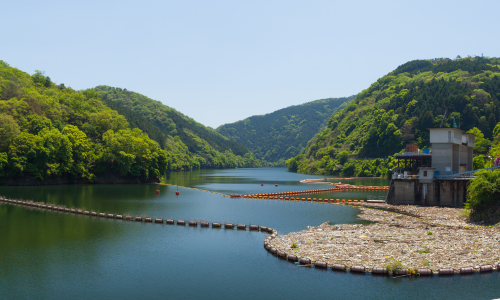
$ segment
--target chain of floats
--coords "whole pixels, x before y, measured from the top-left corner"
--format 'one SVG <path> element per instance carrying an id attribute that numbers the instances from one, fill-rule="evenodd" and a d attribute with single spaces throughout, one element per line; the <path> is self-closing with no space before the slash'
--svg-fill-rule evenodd
<path id="1" fill-rule="evenodd" d="M 36 208 L 44 210 L 56 211 L 74 214 L 84 215 L 94 217 L 141 222 L 160 224 L 168 224 L 172 225 L 176 224 L 180 226 L 187 226 L 198 227 L 198 221 L 173 220 L 173 219 L 154 218 L 138 216 L 134 217 L 127 215 L 125 216 L 117 214 L 103 213 L 72 208 L 71 209 L 60 205 L 52 205 L 41 202 L 26 201 L 7 199 L 3 197 L 0 197 L 0 203 L 10 204 Z M 223 224 L 215 222 L 210 224 L 209 222 L 199 222 L 200 227 L 206 228 L 210 227 L 220 229 L 222 228 L 227 229 L 236 229 L 241 230 L 260 231 L 264 233 L 277 234 L 277 231 L 272 228 L 264 226 L 240 224 L 235 224 L 229 223 Z"/>
<path id="2" fill-rule="evenodd" d="M 335 192 L 340 191 L 338 192 L 353 191 L 388 191 L 389 187 L 387 186 L 373 187 L 375 186 L 338 186 L 334 188 L 323 189 L 309 190 L 299 191 L 285 192 L 273 193 L 257 194 L 243 195 L 243 198 L 248 198 L 271 199 L 279 199 L 275 197 L 285 196 L 305 194 L 310 194 L 328 192 Z M 289 199 L 284 199 L 287 200 Z"/>

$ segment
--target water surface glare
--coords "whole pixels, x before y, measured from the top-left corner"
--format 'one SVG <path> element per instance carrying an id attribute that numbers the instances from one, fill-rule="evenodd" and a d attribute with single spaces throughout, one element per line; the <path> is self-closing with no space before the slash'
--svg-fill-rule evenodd
<path id="1" fill-rule="evenodd" d="M 104 299 L 112 297 L 125 299 L 140 298 L 160 299 L 169 298 L 198 299 L 286 299 L 325 298 L 345 299 L 418 298 L 442 299 L 457 298 L 491 299 L 500 297 L 499 272 L 462 276 L 422 278 L 393 278 L 337 272 L 297 266 L 272 256 L 263 247 L 263 238 L 268 235 L 257 232 L 139 223 L 88 217 L 0 204 L 0 299 Z M 248 199 L 231 199 L 215 194 L 181 188 L 179 197 L 175 196 L 176 187 L 149 185 L 76 185 L 72 186 L 0 187 L 0 195 L 12 198 L 47 202 L 105 212 L 155 217 L 264 225 L 276 228 L 281 233 L 302 230 L 308 225 L 318 225 L 326 221 L 334 223 L 359 222 L 356 209 L 329 204 Z M 298 183 L 302 179 L 323 177 L 289 173 L 282 169 L 240 169 L 236 170 L 217 170 L 171 173 L 166 178 L 166 182 L 226 193 L 251 193 L 272 192 L 277 180 L 280 191 L 315 189 L 329 187 L 325 185 L 309 185 Z M 387 185 L 387 181 L 375 179 L 373 185 Z M 160 195 L 155 194 L 156 188 L 161 191 Z M 368 196 L 361 192 L 357 197 Z M 350 197 L 345 193 L 339 198 Z"/>

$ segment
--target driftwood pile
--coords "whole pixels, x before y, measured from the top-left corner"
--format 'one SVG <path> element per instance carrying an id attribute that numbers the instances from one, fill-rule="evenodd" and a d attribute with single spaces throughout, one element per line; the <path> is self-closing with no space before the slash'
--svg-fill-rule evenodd
<path id="1" fill-rule="evenodd" d="M 332 225 L 324 223 L 317 227 L 310 227 L 306 230 L 279 236 L 269 241 L 271 246 L 290 255 L 295 255 L 299 258 L 309 258 L 313 264 L 318 261 L 325 262 L 330 266 L 341 264 L 349 268 L 353 266 L 364 266 L 369 273 L 375 268 L 383 268 L 389 271 L 400 269 L 416 270 L 420 268 L 431 269 L 435 274 L 440 269 L 446 268 L 458 273 L 461 268 L 471 267 L 474 271 L 478 272 L 481 266 L 491 265 L 494 270 L 500 261 L 500 228 L 474 228 L 454 227 L 450 225 L 461 226 L 471 226 L 461 215 L 461 209 L 449 208 L 383 205 L 372 205 L 373 209 L 367 206 L 360 206 L 361 213 L 359 218 L 374 222 L 368 225 L 354 224 L 348 225 L 344 224 Z M 387 209 L 405 214 L 396 214 L 378 209 Z M 432 222 L 449 225 L 434 225 L 428 222 Z M 420 217 L 426 221 L 417 219 L 410 216 Z"/>

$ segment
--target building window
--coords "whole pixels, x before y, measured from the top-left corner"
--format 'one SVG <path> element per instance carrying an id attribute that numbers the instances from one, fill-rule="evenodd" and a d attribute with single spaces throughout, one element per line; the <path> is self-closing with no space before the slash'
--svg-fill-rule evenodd
<path id="1" fill-rule="evenodd" d="M 423 171 L 423 176 L 426 177 L 427 177 L 427 171 Z"/>
<path id="2" fill-rule="evenodd" d="M 451 143 L 452 142 L 451 139 L 451 131 L 448 131 L 448 142 Z"/>

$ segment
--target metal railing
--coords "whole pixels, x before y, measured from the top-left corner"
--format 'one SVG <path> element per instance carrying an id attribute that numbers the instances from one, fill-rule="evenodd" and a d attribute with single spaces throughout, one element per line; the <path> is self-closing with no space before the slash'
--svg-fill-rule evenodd
<path id="1" fill-rule="evenodd" d="M 411 174 L 405 175 L 400 173 L 396 173 L 392 175 L 392 179 L 418 179 L 419 177 L 419 175 L 409 175 Z"/>
<path id="2" fill-rule="evenodd" d="M 405 152 L 401 154 L 397 154 L 396 157 L 401 156 L 430 156 L 433 154 L 429 153 L 424 153 L 421 151 L 419 152 Z"/>
<path id="3" fill-rule="evenodd" d="M 479 171 L 484 170 L 492 170 L 500 168 L 500 166 L 495 166 L 493 167 L 476 170 L 458 173 L 447 175 L 435 175 L 434 178 L 437 179 L 471 179 L 476 177 L 473 174 Z"/>

